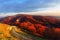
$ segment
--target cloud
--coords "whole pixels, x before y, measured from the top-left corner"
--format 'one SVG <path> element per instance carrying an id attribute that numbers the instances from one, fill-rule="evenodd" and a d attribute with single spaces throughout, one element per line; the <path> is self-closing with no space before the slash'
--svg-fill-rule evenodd
<path id="1" fill-rule="evenodd" d="M 44 15 L 49 16 L 60 16 L 60 0 L 7 0 L 3 1 L 5 0 L 0 0 L 0 16 L 9 16 L 17 14 L 23 14 L 36 15 L 43 15 L 46 16 Z"/>
<path id="2" fill-rule="evenodd" d="M 6 16 L 10 16 L 18 14 L 27 14 L 32 15 L 36 15 L 49 16 L 56 16 L 60 17 L 60 4 L 55 5 L 57 6 L 45 8 L 45 10 L 41 10 L 37 9 L 39 11 L 31 12 L 21 12 L 13 13 L 15 12 L 11 13 L 1 13 L 0 16 L 4 16 L 2 15 Z"/>
<path id="3" fill-rule="evenodd" d="M 0 0 L 0 13 L 11 12 L 28 12 L 39 11 L 37 9 L 41 10 L 45 10 L 46 8 L 55 6 L 56 4 L 56 0 Z"/>
<path id="4" fill-rule="evenodd" d="M 17 14 L 25 14 L 34 15 L 38 15 L 51 16 L 60 16 L 60 0 L 22 0 L 24 1 L 20 0 L 11 0 L 7 1 L 7 0 L 4 1 L 0 0 L 0 16 L 9 16 Z M 7 13 L 6 14 L 6 12 L 7 12 Z"/>

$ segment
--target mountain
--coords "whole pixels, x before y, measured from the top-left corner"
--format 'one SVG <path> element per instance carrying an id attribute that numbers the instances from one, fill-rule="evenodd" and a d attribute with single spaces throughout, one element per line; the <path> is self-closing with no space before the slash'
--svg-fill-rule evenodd
<path id="1" fill-rule="evenodd" d="M 57 19 L 53 17 L 47 16 L 41 16 L 31 15 L 27 15 L 17 14 L 19 15 L 10 16 L 2 18 L 0 18 L 0 23 L 3 23 L 11 25 L 17 26 L 17 28 L 20 28 L 24 31 L 35 36 L 48 39 L 51 40 L 60 40 L 60 19 Z"/>

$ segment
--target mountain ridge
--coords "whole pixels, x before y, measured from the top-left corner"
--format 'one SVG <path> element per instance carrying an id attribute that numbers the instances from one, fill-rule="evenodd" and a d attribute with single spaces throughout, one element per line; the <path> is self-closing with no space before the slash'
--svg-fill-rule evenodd
<path id="1" fill-rule="evenodd" d="M 56 39 L 60 39 L 60 34 L 59 33 L 60 33 L 60 31 L 59 32 L 57 31 L 57 29 L 60 29 L 60 20 L 53 17 L 50 17 L 50 16 L 36 16 L 36 15 L 20 15 L 19 13 L 18 15 L 10 16 L 3 18 L 0 19 L 0 23 L 5 23 L 6 24 L 17 26 L 19 28 L 25 29 L 23 31 L 25 31 L 25 30 L 28 31 L 30 33 L 36 36 L 43 37 L 48 39 L 55 40 L 55 37 Z M 56 35 L 55 34 L 57 34 L 58 36 L 56 37 Z M 49 35 L 47 36 L 47 35 Z M 56 30 L 55 30 L 56 29 Z M 58 33 L 57 32 L 58 32 Z M 53 34 L 54 33 L 54 34 Z"/>

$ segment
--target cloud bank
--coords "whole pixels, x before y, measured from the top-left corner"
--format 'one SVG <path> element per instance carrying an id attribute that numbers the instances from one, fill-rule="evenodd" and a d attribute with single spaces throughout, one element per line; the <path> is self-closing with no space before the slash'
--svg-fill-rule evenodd
<path id="1" fill-rule="evenodd" d="M 56 5 L 57 1 L 56 3 L 57 0 L 0 0 L 0 13 L 4 13 L 9 12 L 7 13 L 12 12 L 31 12 L 38 11 L 39 8 L 40 12 L 42 10 L 46 10 L 46 8 L 57 6 Z"/>
<path id="2" fill-rule="evenodd" d="M 56 16 L 60 16 L 60 0 L 0 0 L 0 16 L 5 16 L 19 14 L 24 14 L 37 15 L 43 15 Z"/>

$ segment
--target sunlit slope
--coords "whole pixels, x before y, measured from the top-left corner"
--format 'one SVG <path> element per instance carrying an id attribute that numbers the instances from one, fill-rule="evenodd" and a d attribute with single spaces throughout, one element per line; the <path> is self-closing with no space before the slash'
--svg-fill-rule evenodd
<path id="1" fill-rule="evenodd" d="M 28 34 L 24 32 L 20 29 L 17 29 L 16 26 L 12 26 L 5 24 L 0 23 L 0 40 L 29 40 L 27 39 L 31 40 L 35 40 L 33 39 L 37 40 L 41 40 L 39 39 L 43 40 L 43 39 L 38 37 L 34 37 L 33 35 Z"/>
<path id="2" fill-rule="evenodd" d="M 17 40 L 17 38 L 14 38 L 12 35 L 11 37 L 10 30 L 13 28 L 11 26 L 6 24 L 1 24 L 0 22 L 0 40 Z"/>

